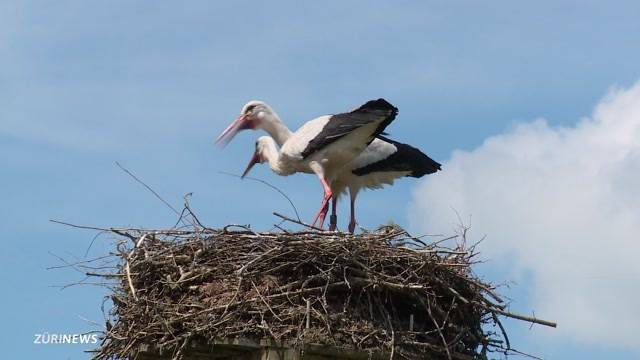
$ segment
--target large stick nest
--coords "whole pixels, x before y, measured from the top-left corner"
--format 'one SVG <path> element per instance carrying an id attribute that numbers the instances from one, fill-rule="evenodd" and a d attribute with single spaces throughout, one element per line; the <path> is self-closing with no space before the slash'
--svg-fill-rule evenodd
<path id="1" fill-rule="evenodd" d="M 509 349 L 508 340 L 497 315 L 514 315 L 506 312 L 492 285 L 483 282 L 473 275 L 470 267 L 474 261 L 474 249 L 465 249 L 460 242 L 453 249 L 441 247 L 442 241 L 427 244 L 394 225 L 359 235 L 313 231 L 299 232 L 257 233 L 250 230 L 206 229 L 153 231 L 136 229 L 112 230 L 123 238 L 115 255 L 120 258 L 115 272 L 101 275 L 117 279 L 112 287 L 110 323 L 94 358 L 99 359 L 130 358 L 140 346 L 151 344 L 171 351 L 179 359 L 190 342 L 209 343 L 221 338 L 267 339 L 283 346 L 304 348 L 304 344 L 321 344 L 386 354 L 392 358 L 467 359 L 484 358 L 487 352 Z"/>

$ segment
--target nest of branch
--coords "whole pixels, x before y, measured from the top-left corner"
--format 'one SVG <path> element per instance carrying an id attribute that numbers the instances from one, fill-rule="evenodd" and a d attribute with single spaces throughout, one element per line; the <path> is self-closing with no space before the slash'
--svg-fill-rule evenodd
<path id="1" fill-rule="evenodd" d="M 509 349 L 508 342 L 497 315 L 509 315 L 491 285 L 481 281 L 471 273 L 474 252 L 461 246 L 452 249 L 440 248 L 441 240 L 429 245 L 394 226 L 388 226 L 360 235 L 312 231 L 301 232 L 257 233 L 246 229 L 238 231 L 207 229 L 153 231 L 147 230 L 111 230 L 128 239 L 119 243 L 117 257 L 121 258 L 114 273 L 101 274 L 115 280 L 111 296 L 113 303 L 110 323 L 95 356 L 96 360 L 130 358 L 141 345 L 150 344 L 171 350 L 177 359 L 190 342 L 211 343 L 220 338 L 267 339 L 282 346 L 304 349 L 305 344 L 324 344 L 334 347 L 374 352 L 392 358 L 423 359 L 484 359 L 486 352 Z"/>

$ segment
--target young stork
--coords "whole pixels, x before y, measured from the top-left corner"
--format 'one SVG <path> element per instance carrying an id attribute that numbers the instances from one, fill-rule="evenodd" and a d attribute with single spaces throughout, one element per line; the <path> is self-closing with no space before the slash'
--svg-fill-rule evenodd
<path id="1" fill-rule="evenodd" d="M 364 188 L 377 189 L 386 184 L 392 185 L 395 179 L 406 176 L 417 177 L 436 172 L 441 169 L 440 165 L 416 148 L 379 136 L 368 145 L 364 151 L 344 167 L 340 173 L 330 185 L 333 194 L 330 230 L 335 230 L 337 223 L 336 206 L 339 196 L 348 189 L 350 197 L 350 215 L 349 230 L 352 234 L 356 226 L 355 213 L 355 200 L 359 191 Z M 273 147 L 267 144 L 275 139 L 276 144 L 282 146 L 292 134 L 270 106 L 260 101 L 251 101 L 244 105 L 238 118 L 223 131 L 215 142 L 225 144 L 234 137 L 237 132 L 247 129 L 263 129 L 270 134 L 273 139 L 259 141 L 261 149 L 272 148 L 268 150 L 273 154 Z"/>
<path id="2" fill-rule="evenodd" d="M 323 187 L 324 195 L 319 209 L 312 224 L 314 227 L 317 222 L 322 227 L 328 208 L 329 201 L 334 195 L 329 184 L 334 181 L 345 165 L 357 157 L 384 129 L 397 116 L 397 109 L 384 99 L 369 101 L 351 112 L 321 116 L 306 123 L 295 132 L 291 133 L 272 110 L 267 115 L 267 104 L 247 104 L 238 118 L 221 133 L 216 142 L 228 143 L 239 130 L 262 128 L 273 135 L 282 145 L 278 153 L 275 140 L 270 137 L 262 137 L 256 143 L 256 150 L 243 175 L 247 174 L 254 164 L 268 161 L 272 170 L 280 175 L 286 176 L 297 172 L 316 173 Z"/>

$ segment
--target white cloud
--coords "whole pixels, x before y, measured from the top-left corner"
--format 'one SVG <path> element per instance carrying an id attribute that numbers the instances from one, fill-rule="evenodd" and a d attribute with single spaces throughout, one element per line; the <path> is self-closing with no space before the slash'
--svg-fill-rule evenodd
<path id="1" fill-rule="evenodd" d="M 629 89 L 613 89 L 596 107 L 591 117 L 582 119 L 573 127 L 551 127 L 542 119 L 518 125 L 503 134 L 486 139 L 482 145 L 471 151 L 455 151 L 439 175 L 427 177 L 415 190 L 410 209 L 412 228 L 428 232 L 448 232 L 457 222 L 454 208 L 464 217 L 471 216 L 471 225 L 476 234 L 486 234 L 487 238 L 481 245 L 480 251 L 494 262 L 507 262 L 505 257 L 512 257 L 515 269 L 512 277 L 529 271 L 534 275 L 533 304 L 536 315 L 558 321 L 560 327 L 552 334 L 567 336 L 575 340 L 595 344 L 617 345 L 639 349 L 640 293 L 640 82 Z"/>

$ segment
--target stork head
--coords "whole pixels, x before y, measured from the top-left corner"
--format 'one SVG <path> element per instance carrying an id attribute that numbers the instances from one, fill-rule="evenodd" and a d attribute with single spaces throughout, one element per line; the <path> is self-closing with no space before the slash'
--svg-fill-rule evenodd
<path id="1" fill-rule="evenodd" d="M 275 142 L 271 137 L 267 136 L 261 136 L 255 143 L 255 150 L 253 155 L 244 172 L 241 177 L 244 178 L 249 172 L 254 165 L 259 163 L 261 164 L 269 160 L 267 155 L 269 148 L 275 148 Z"/>
<path id="2" fill-rule="evenodd" d="M 247 103 L 243 106 L 239 116 L 219 135 L 215 141 L 216 144 L 220 144 L 223 146 L 229 143 L 237 133 L 243 130 L 251 129 L 253 130 L 263 128 L 265 122 L 270 121 L 275 115 L 274 111 L 265 103 L 261 101 L 253 100 Z"/>

